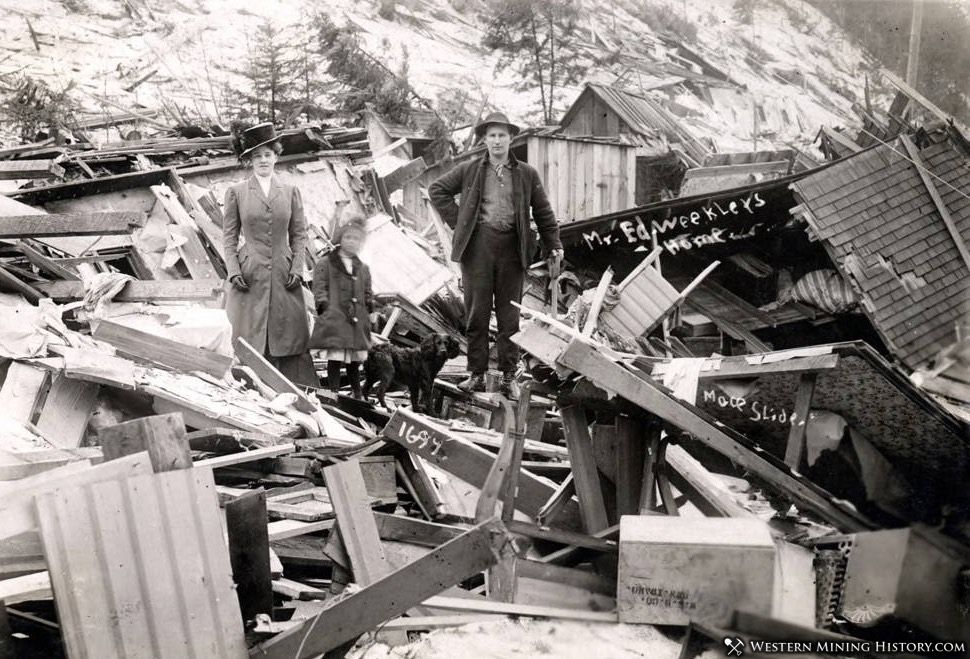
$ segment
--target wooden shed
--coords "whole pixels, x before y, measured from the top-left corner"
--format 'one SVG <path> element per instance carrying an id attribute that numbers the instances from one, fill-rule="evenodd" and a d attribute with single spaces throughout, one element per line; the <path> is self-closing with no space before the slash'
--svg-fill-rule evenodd
<path id="1" fill-rule="evenodd" d="M 563 224 L 634 207 L 634 183 L 636 172 L 636 148 L 632 145 L 601 139 L 567 137 L 546 129 L 526 129 L 512 140 L 511 150 L 515 157 L 528 163 L 537 169 L 557 219 Z M 403 193 L 403 206 L 417 216 L 423 218 L 428 217 L 427 202 L 422 191 L 435 179 L 452 167 L 468 160 L 482 157 L 485 152 L 480 146 L 463 153 L 451 161 L 430 168 L 419 178 L 405 186 Z"/>

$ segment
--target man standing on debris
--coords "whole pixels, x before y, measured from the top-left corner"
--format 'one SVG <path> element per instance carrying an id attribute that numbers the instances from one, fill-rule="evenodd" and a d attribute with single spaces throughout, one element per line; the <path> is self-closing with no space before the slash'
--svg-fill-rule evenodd
<path id="1" fill-rule="evenodd" d="M 309 329 L 302 285 L 307 234 L 301 195 L 298 187 L 281 182 L 273 171 L 282 147 L 271 123 L 264 123 L 245 130 L 241 133 L 240 160 L 251 161 L 253 176 L 228 188 L 225 199 L 224 220 L 225 260 L 230 285 L 226 292 L 226 311 L 232 326 L 234 339 L 242 337 L 287 377 L 296 383 L 315 387 L 319 385 L 308 349 Z"/>
<path id="2" fill-rule="evenodd" d="M 475 127 L 477 137 L 484 140 L 486 153 L 485 157 L 460 164 L 429 185 L 429 199 L 445 222 L 453 228 L 452 260 L 461 264 L 465 306 L 469 377 L 458 386 L 467 391 L 484 391 L 488 359 L 489 324 L 494 302 L 498 330 L 497 341 L 498 365 L 503 373 L 502 392 L 511 397 L 518 397 L 515 381 L 518 353 L 510 338 L 519 328 L 519 311 L 512 303 L 521 301 L 524 277 L 533 249 L 533 234 L 530 224 L 530 214 L 537 228 L 544 247 L 551 258 L 560 259 L 563 252 L 559 234 L 559 227 L 536 170 L 510 154 L 511 139 L 521 131 L 503 113 L 494 112 Z M 460 194 L 457 204 L 454 197 Z"/>

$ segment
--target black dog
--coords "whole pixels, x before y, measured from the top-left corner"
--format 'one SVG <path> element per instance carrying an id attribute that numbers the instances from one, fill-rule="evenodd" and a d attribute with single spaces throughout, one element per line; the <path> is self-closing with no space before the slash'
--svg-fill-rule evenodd
<path id="1" fill-rule="evenodd" d="M 460 343 L 448 334 L 434 334 L 425 338 L 417 348 L 401 348 L 386 344 L 372 348 L 364 364 L 365 381 L 363 387 L 363 395 L 367 396 L 373 383 L 377 383 L 375 394 L 381 405 L 388 409 L 384 396 L 391 384 L 396 383 L 409 388 L 412 410 L 430 413 L 432 408 L 432 392 L 434 380 L 446 361 L 460 355 Z"/>

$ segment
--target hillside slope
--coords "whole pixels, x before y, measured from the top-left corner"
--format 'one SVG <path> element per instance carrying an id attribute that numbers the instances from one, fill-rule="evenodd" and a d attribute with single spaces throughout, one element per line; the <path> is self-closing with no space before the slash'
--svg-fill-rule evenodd
<path id="1" fill-rule="evenodd" d="M 879 68 L 825 17 L 799 0 L 760 0 L 750 25 L 738 21 L 734 0 L 665 3 L 628 0 L 584 0 L 581 36 L 589 56 L 620 52 L 617 63 L 588 70 L 587 79 L 621 85 L 660 97 L 701 137 L 708 137 L 720 152 L 810 144 L 821 125 L 842 126 L 858 124 L 851 105 L 864 97 L 865 73 Z M 39 78 L 58 88 L 73 83 L 72 92 L 91 115 L 141 109 L 165 109 L 157 121 L 168 126 L 176 115 L 229 121 L 228 90 L 245 88 L 249 81 L 240 73 L 246 66 L 257 26 L 267 19 L 278 25 L 298 23 L 318 5 L 308 0 L 269 0 L 255 4 L 226 0 L 39 0 L 29 3 L 0 0 L 0 17 L 5 27 L 0 43 L 0 81 L 10 82 L 18 72 Z M 394 21 L 381 18 L 375 0 L 327 0 L 327 11 L 336 23 L 356 25 L 369 52 L 396 71 L 407 51 L 411 85 L 432 102 L 455 88 L 467 89 L 478 104 L 485 100 L 526 124 L 538 122 L 538 93 L 516 91 L 513 71 L 494 72 L 496 56 L 480 47 L 484 23 L 473 0 L 406 0 L 396 4 Z M 558 92 L 555 104 L 560 116 L 579 92 L 575 87 Z M 692 25 L 681 37 L 662 27 Z M 706 91 L 680 83 L 701 80 Z M 886 100 L 877 94 L 872 98 L 878 107 Z"/>

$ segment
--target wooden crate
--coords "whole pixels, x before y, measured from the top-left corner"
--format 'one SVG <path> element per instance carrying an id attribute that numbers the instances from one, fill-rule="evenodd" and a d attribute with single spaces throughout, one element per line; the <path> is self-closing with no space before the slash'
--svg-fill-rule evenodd
<path id="1" fill-rule="evenodd" d="M 725 623 L 733 610 L 738 609 L 765 615 L 771 615 L 775 570 L 776 550 L 766 524 L 758 520 L 723 518 L 690 518 L 659 516 L 622 516 L 620 526 L 617 602 L 619 622 L 684 625 L 693 620 L 717 625 Z"/>

